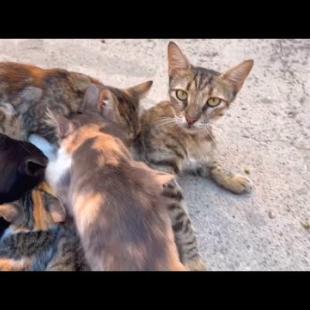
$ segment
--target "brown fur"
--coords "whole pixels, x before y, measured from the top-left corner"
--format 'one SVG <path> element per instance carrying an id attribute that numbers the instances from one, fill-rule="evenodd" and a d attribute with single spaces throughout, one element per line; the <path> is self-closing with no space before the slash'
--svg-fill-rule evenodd
<path id="1" fill-rule="evenodd" d="M 61 198 L 72 214 L 82 241 L 87 260 L 93 270 L 185 270 L 179 259 L 169 216 L 164 207 L 164 198 L 161 194 L 163 184 L 157 181 L 157 173 L 144 165 L 135 163 L 121 141 L 111 135 L 103 133 L 99 126 L 89 125 L 87 123 L 94 123 L 88 114 L 88 122 L 76 129 L 63 140 L 61 147 L 72 159 L 71 171 L 65 171 L 64 175 L 69 174 L 69 186 L 65 189 L 62 182 L 54 184 Z M 103 166 L 98 166 L 96 161 L 97 157 L 103 157 Z M 47 171 L 47 175 L 55 173 L 51 169 Z M 81 118 L 81 115 L 74 118 Z M 78 142 L 79 146 L 74 145 Z"/>
<path id="2" fill-rule="evenodd" d="M 52 143 L 57 143 L 57 137 L 50 126 L 46 122 L 45 116 L 48 109 L 63 115 L 67 116 L 72 113 L 76 113 L 81 109 L 86 89 L 92 84 L 103 86 L 101 82 L 84 74 L 60 69 L 45 69 L 30 65 L 10 62 L 0 63 L 0 114 L 1 126 L 0 130 L 4 133 L 20 139 L 26 139 L 32 132 L 42 136 Z M 137 113 L 127 113 L 126 108 L 134 111 L 137 107 L 139 99 L 148 91 L 152 84 L 150 81 L 121 91 L 112 87 L 106 86 L 112 93 L 112 100 L 116 100 L 120 103 L 119 108 L 131 136 L 136 135 L 139 128 L 139 123 L 138 119 L 130 119 L 131 116 L 136 117 Z M 12 131 L 13 126 L 19 130 Z M 129 101 L 131 104 L 123 104 Z"/>

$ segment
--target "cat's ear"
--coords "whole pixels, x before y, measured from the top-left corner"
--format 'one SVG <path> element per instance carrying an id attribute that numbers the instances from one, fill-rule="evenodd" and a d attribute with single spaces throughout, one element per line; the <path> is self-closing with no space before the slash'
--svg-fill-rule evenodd
<path id="1" fill-rule="evenodd" d="M 84 96 L 83 105 L 83 110 L 86 111 L 93 110 L 93 109 L 97 110 L 99 102 L 100 92 L 99 88 L 94 84 L 91 84 L 87 89 Z"/>
<path id="2" fill-rule="evenodd" d="M 60 201 L 59 200 L 55 200 L 55 201 L 49 204 L 49 211 L 54 223 L 61 223 L 65 222 L 66 216 L 66 212 L 64 207 Z"/>
<path id="3" fill-rule="evenodd" d="M 72 122 L 62 115 L 57 113 L 53 113 L 49 108 L 47 114 L 47 122 L 55 128 L 56 128 L 57 133 L 59 138 L 61 139 L 67 136 L 74 131 L 74 126 Z"/>
<path id="4" fill-rule="evenodd" d="M 17 218 L 19 214 L 18 208 L 13 204 L 1 204 L 0 207 L 0 217 L 3 217 L 6 221 L 10 223 L 14 222 Z"/>
<path id="5" fill-rule="evenodd" d="M 40 157 L 42 158 L 36 157 L 34 157 L 26 159 L 19 167 L 19 171 L 23 174 L 32 177 L 38 177 L 44 175 L 44 172 L 48 162 L 47 158 L 44 156 Z"/>
<path id="6" fill-rule="evenodd" d="M 223 74 L 219 78 L 227 82 L 233 87 L 235 92 L 239 92 L 245 80 L 249 74 L 254 64 L 254 60 L 247 60 L 227 71 Z"/>
<path id="7" fill-rule="evenodd" d="M 113 107 L 115 103 L 115 98 L 112 92 L 106 87 L 100 89 L 96 85 L 92 84 L 87 89 L 84 98 L 83 107 L 84 111 L 92 111 L 101 112 L 103 115 L 108 114 L 110 110 L 113 110 Z"/>
<path id="8" fill-rule="evenodd" d="M 135 86 L 131 87 L 125 90 L 127 91 L 127 92 L 133 96 L 137 96 L 140 99 L 142 99 L 147 95 L 153 84 L 153 81 L 149 81 L 142 83 Z"/>
<path id="9" fill-rule="evenodd" d="M 179 72 L 187 71 L 190 69 L 191 65 L 186 57 L 176 43 L 175 43 L 171 41 L 168 45 L 168 58 L 169 72 L 169 76 L 175 74 Z"/>

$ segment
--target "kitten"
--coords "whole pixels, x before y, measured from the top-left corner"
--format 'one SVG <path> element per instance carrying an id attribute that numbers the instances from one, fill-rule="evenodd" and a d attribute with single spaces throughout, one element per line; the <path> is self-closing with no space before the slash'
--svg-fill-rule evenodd
<path id="1" fill-rule="evenodd" d="M 99 92 L 97 86 L 89 87 L 85 102 L 85 113 L 73 116 L 70 122 L 59 116 L 53 117 L 58 126 L 59 136 L 62 140 L 55 160 L 50 161 L 47 170 L 47 179 L 59 196 L 68 211 L 74 218 L 82 243 L 87 260 L 92 270 L 186 270 L 185 266 L 180 262 L 169 212 L 167 207 L 168 199 L 163 193 L 163 187 L 170 189 L 175 188 L 173 177 L 167 174 L 154 171 L 141 162 L 134 161 L 126 145 L 126 132 L 122 131 L 115 121 L 119 118 L 119 112 L 116 106 L 107 102 L 111 95 L 110 89 L 104 88 Z M 97 109 L 101 109 L 103 117 L 96 113 Z M 95 100 L 88 100 L 87 97 L 99 98 Z"/>
<path id="2" fill-rule="evenodd" d="M 47 165 L 47 158 L 40 150 L 30 143 L 13 139 L 5 135 L 0 133 L 0 169 L 1 173 L 0 184 L 0 204 L 10 202 L 19 199 L 28 191 L 34 188 L 43 181 L 44 177 L 45 169 Z"/>
<path id="3" fill-rule="evenodd" d="M 7 203 L 21 198 L 25 193 L 38 185 L 44 178 L 44 171 L 47 164 L 47 159 L 42 152 L 30 143 L 13 139 L 5 135 L 0 133 L 0 169 L 1 173 L 0 184 L 0 203 Z M 0 238 L 10 224 L 0 217 Z"/>
<path id="4" fill-rule="evenodd" d="M 73 72 L 61 69 L 45 69 L 30 65 L 11 62 L 0 62 L 0 132 L 9 135 L 10 137 L 25 140 L 32 134 L 37 134 L 43 137 L 51 143 L 57 144 L 58 140 L 53 127 L 49 126 L 45 118 L 47 109 L 65 116 L 78 112 L 83 101 L 86 89 L 92 84 L 103 86 L 101 82 L 91 77 L 81 73 Z M 134 103 L 138 102 L 148 91 L 152 85 L 152 80 L 122 91 L 112 87 L 108 87 L 115 98 L 122 102 L 130 99 Z M 123 121 L 133 138 L 139 130 L 139 121 L 136 119 L 124 118 Z M 133 103 L 130 107 L 134 112 L 126 115 L 135 117 L 135 105 Z M 125 112 L 126 107 L 124 105 L 120 107 L 121 113 Z"/>
<path id="5" fill-rule="evenodd" d="M 55 198 L 52 198 L 45 193 L 39 193 L 40 189 L 46 191 L 43 187 L 36 191 L 28 192 L 17 202 L 0 205 L 0 216 L 2 216 L 11 224 L 3 236 L 0 241 L 0 271 L 80 271 L 89 270 L 74 225 L 69 221 L 63 224 L 65 213 L 63 208 Z"/>
<path id="6" fill-rule="evenodd" d="M 222 187 L 234 193 L 239 194 L 252 191 L 252 183 L 247 177 L 229 172 L 222 167 L 215 159 L 213 153 L 215 146 L 214 137 L 211 130 L 211 124 L 224 114 L 236 97 L 253 66 L 253 60 L 247 60 L 222 74 L 213 70 L 203 68 L 192 65 L 176 44 L 170 41 L 168 48 L 169 76 L 169 89 L 170 101 L 165 101 L 144 112 L 141 118 L 141 131 L 136 143 L 137 151 L 145 161 L 154 167 L 172 173 L 190 172 L 205 177 L 209 177 Z"/>

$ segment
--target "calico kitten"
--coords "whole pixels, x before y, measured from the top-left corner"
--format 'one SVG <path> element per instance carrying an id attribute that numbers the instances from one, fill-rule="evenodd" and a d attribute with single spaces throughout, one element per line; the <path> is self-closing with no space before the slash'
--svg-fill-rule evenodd
<path id="1" fill-rule="evenodd" d="M 224 169 L 215 159 L 213 153 L 215 145 L 214 138 L 211 129 L 212 122 L 221 117 L 230 106 L 236 97 L 253 66 L 253 60 L 247 60 L 227 71 L 222 74 L 213 70 L 203 68 L 192 65 L 176 44 L 170 41 L 168 48 L 169 76 L 169 89 L 170 101 L 165 101 L 144 112 L 141 118 L 141 130 L 136 146 L 143 159 L 152 166 L 171 173 L 189 172 L 213 179 L 217 184 L 234 193 L 239 194 L 252 191 L 252 183 L 247 177 L 233 173 Z"/>
<path id="2" fill-rule="evenodd" d="M 93 270 L 185 270 L 178 254 L 169 213 L 167 205 L 172 206 L 170 198 L 174 200 L 176 187 L 172 176 L 152 170 L 141 162 L 135 162 L 123 141 L 126 141 L 126 133 L 119 128 L 116 121 L 119 116 L 119 110 L 112 104 L 108 104 L 107 100 L 110 95 L 109 89 L 104 88 L 99 94 L 98 89 L 95 85 L 88 90 L 91 98 L 99 97 L 96 101 L 86 99 L 86 111 L 81 115 L 74 116 L 70 122 L 57 115 L 56 120 L 62 140 L 56 159 L 51 161 L 48 167 L 47 176 L 49 182 L 61 198 L 68 211 L 72 214 L 82 241 L 87 260 Z M 102 111 L 105 118 L 94 112 L 104 105 Z M 192 251 L 192 262 L 196 259 L 198 254 Z M 177 190 L 178 200 L 182 200 L 181 193 Z M 163 196 L 163 186 L 167 189 Z M 90 162 L 87 158 L 94 158 Z M 190 230 L 189 224 L 186 228 Z"/>
<path id="3" fill-rule="evenodd" d="M 0 241 L 0 271 L 80 271 L 89 270 L 74 225 L 68 220 L 63 224 L 65 214 L 63 208 L 56 199 L 46 195 L 46 189 L 42 188 L 35 191 L 28 192 L 18 201 L 14 203 L 0 205 L 0 216 L 2 216 L 11 224 Z M 44 190 L 45 193 L 38 193 L 39 190 Z M 48 205 L 49 210 L 45 209 Z"/>

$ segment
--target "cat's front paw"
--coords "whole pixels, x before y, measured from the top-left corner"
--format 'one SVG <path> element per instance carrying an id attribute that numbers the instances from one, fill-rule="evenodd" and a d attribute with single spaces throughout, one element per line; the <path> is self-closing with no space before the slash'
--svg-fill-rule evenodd
<path id="1" fill-rule="evenodd" d="M 253 187 L 253 182 L 248 178 L 242 175 L 236 175 L 232 177 L 229 188 L 228 189 L 232 192 L 236 194 L 250 193 L 252 191 Z"/>

